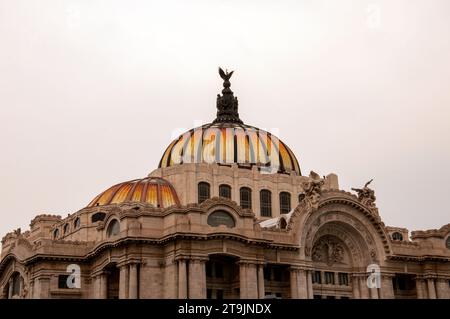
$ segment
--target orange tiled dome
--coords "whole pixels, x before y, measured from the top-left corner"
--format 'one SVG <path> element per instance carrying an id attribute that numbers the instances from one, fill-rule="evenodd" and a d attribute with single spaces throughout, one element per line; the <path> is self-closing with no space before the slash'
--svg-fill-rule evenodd
<path id="1" fill-rule="evenodd" d="M 166 208 L 175 205 L 179 205 L 179 200 L 175 190 L 169 182 L 161 178 L 153 177 L 145 177 L 147 178 L 132 180 L 118 184 L 111 187 L 97 196 L 89 203 L 87 207 L 91 207 L 112 204 L 116 204 L 128 201 L 134 202 L 149 203 L 156 207 Z"/>
<path id="2" fill-rule="evenodd" d="M 205 125 L 191 130 L 183 134 L 171 143 L 165 152 L 160 162 L 159 167 L 166 168 L 177 164 L 190 163 L 209 163 L 232 164 L 234 163 L 253 166 L 254 165 L 265 168 L 275 173 L 286 173 L 295 172 L 299 175 L 301 175 L 300 167 L 294 154 L 286 144 L 270 133 L 242 123 L 234 123 L 220 122 Z"/>

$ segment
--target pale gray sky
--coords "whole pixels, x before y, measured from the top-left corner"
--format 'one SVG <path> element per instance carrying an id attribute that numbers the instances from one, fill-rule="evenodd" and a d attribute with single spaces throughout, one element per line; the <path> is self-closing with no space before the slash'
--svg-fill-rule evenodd
<path id="1" fill-rule="evenodd" d="M 233 69 L 232 88 L 239 98 L 241 118 L 248 124 L 276 132 L 295 152 L 305 175 L 312 169 L 323 175 L 332 172 L 338 173 L 342 189 L 360 186 L 373 177 L 380 214 L 386 224 L 414 229 L 436 228 L 450 222 L 450 212 L 446 203 L 450 180 L 450 4 L 449 0 L 325 1 L 315 0 L 299 1 L 105 1 L 46 1 L 0 0 L 0 235 L 18 227 L 26 229 L 35 214 L 48 213 L 66 215 L 82 208 L 96 195 L 115 183 L 145 176 L 156 167 L 174 131 L 211 121 L 215 115 L 215 99 L 221 88 L 217 66 Z"/>

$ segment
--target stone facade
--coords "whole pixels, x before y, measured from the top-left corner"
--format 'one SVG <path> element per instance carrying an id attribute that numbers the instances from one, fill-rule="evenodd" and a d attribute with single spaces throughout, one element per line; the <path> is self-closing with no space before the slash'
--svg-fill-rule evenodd
<path id="1" fill-rule="evenodd" d="M 3 236 L 0 260 L 0 298 L 119 298 L 123 299 L 152 298 L 288 298 L 301 299 L 324 298 L 384 299 L 399 298 L 450 298 L 450 223 L 437 230 L 413 231 L 410 237 L 407 229 L 385 226 L 379 214 L 374 191 L 367 184 L 351 193 L 340 189 L 337 175 L 331 174 L 322 177 L 312 171 L 308 176 L 302 176 L 297 160 L 289 148 L 267 132 L 260 135 L 256 129 L 242 124 L 237 111 L 237 101 L 229 87 L 231 74 L 221 71 L 224 82 L 223 96 L 218 95 L 218 116 L 213 125 L 217 132 L 207 136 L 198 129 L 188 131 L 189 146 L 182 137 L 172 143 L 163 155 L 160 166 L 145 178 L 115 185 L 92 200 L 88 206 L 64 218 L 51 215 L 40 215 L 31 220 L 29 231 L 16 230 Z M 200 162 L 185 162 L 187 153 L 195 157 L 206 150 L 210 156 L 200 156 Z M 274 159 L 270 162 L 262 162 L 263 156 Z M 208 158 L 216 158 L 215 163 L 206 162 Z M 188 152 L 181 151 L 185 145 L 190 147 Z M 197 135 L 203 144 L 195 144 Z M 248 127 L 252 130 L 246 137 Z"/>
<path id="2" fill-rule="evenodd" d="M 337 175 L 331 174 L 324 178 L 317 205 L 310 205 L 310 196 L 297 196 L 305 193 L 304 186 L 312 177 L 274 174 L 260 174 L 256 167 L 250 169 L 212 164 L 187 164 L 153 171 L 151 175 L 163 178 L 171 182 L 180 199 L 180 204 L 165 208 L 158 208 L 146 203 L 127 201 L 120 203 L 85 208 L 63 219 L 59 216 L 39 215 L 31 222 L 30 230 L 23 233 L 18 230 L 3 237 L 0 267 L 0 290 L 2 298 L 265 298 L 450 298 L 450 250 L 446 245 L 450 232 L 450 224 L 436 230 L 412 232 L 410 240 L 406 229 L 385 227 L 375 207 L 368 207 L 355 195 L 338 189 Z M 273 215 L 270 219 L 254 213 L 259 210 L 258 191 L 267 188 L 274 194 L 288 191 L 295 206 L 289 214 L 280 214 L 277 196 L 273 196 Z M 234 221 L 234 227 L 222 225 L 211 226 L 208 217 L 217 210 L 226 214 Z M 242 209 L 239 204 L 239 190 L 242 186 L 252 188 L 252 209 Z M 80 287 L 67 288 L 68 265 L 80 266 Z M 199 182 L 208 182 L 211 186 L 210 199 L 196 204 L 197 186 Z M 366 267 L 372 264 L 379 265 L 379 288 L 368 288 L 367 281 L 370 274 Z M 219 185 L 225 183 L 232 187 L 231 198 L 219 198 Z M 120 223 L 119 233 L 107 233 L 112 220 Z M 104 219 L 92 222 L 92 216 L 99 212 L 104 212 Z M 393 239 L 393 233 L 401 233 L 403 238 Z"/>

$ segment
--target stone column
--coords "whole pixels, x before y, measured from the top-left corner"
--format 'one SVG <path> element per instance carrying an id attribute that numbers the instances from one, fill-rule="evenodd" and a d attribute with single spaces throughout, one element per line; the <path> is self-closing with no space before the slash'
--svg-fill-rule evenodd
<path id="1" fill-rule="evenodd" d="M 186 260 L 184 259 L 179 259 L 178 262 L 178 298 L 181 299 L 186 299 L 188 295 L 187 288 L 188 290 L 187 283 L 187 271 Z"/>
<path id="2" fill-rule="evenodd" d="M 92 278 L 91 283 L 92 281 L 92 297 L 93 299 L 97 299 L 99 298 L 100 290 L 100 278 L 98 275 L 94 275 Z"/>
<path id="3" fill-rule="evenodd" d="M 258 298 L 260 299 L 264 299 L 265 297 L 265 291 L 264 272 L 264 265 L 260 264 L 262 265 L 258 265 Z"/>
<path id="4" fill-rule="evenodd" d="M 363 276 L 359 278 L 360 296 L 361 299 L 370 299 L 369 294 L 369 289 L 367 285 L 367 277 L 368 276 L 364 275 Z"/>
<path id="5" fill-rule="evenodd" d="M 189 264 L 189 275 L 188 286 L 189 288 L 188 295 L 190 299 L 206 299 L 206 279 L 205 260 L 197 258 L 194 259 L 190 259 Z"/>
<path id="6" fill-rule="evenodd" d="M 307 283 L 308 299 L 313 299 L 314 297 L 313 288 L 312 275 L 312 271 L 310 270 L 308 271 L 307 272 Z"/>
<path id="7" fill-rule="evenodd" d="M 427 293 L 425 289 L 425 281 L 421 278 L 417 278 L 416 276 L 416 288 L 417 298 L 420 299 L 427 299 Z"/>
<path id="8" fill-rule="evenodd" d="M 299 299 L 308 299 L 308 290 L 309 292 L 308 285 L 308 280 L 307 271 L 302 269 L 299 269 L 297 273 L 298 290 L 297 294 Z M 312 276 L 311 278 L 311 286 L 312 284 Z"/>
<path id="9" fill-rule="evenodd" d="M 32 299 L 34 298 L 34 279 L 30 279 L 30 285 L 29 298 Z"/>
<path id="10" fill-rule="evenodd" d="M 298 282 L 297 269 L 290 268 L 290 283 L 291 299 L 297 299 L 299 298 L 298 293 Z"/>
<path id="11" fill-rule="evenodd" d="M 258 297 L 258 279 L 257 268 L 257 264 L 253 263 L 249 263 L 247 264 L 246 275 L 247 275 L 246 280 L 247 298 L 250 299 L 257 299 Z"/>
<path id="12" fill-rule="evenodd" d="M 247 299 L 247 270 L 247 266 L 245 263 L 241 262 L 239 264 L 239 269 L 240 289 L 240 299 Z"/>
<path id="13" fill-rule="evenodd" d="M 379 291 L 380 293 L 380 298 L 383 299 L 393 299 L 395 298 L 394 294 L 393 285 L 392 281 L 393 275 L 387 274 L 383 275 L 382 274 L 381 283 L 381 287 Z"/>
<path id="14" fill-rule="evenodd" d="M 440 299 L 450 299 L 450 287 L 448 281 L 444 279 L 437 279 L 436 284 L 437 298 Z"/>
<path id="15" fill-rule="evenodd" d="M 354 275 L 352 277 L 352 285 L 353 295 L 353 299 L 361 299 L 360 291 L 359 286 L 359 277 L 358 277 Z"/>
<path id="16" fill-rule="evenodd" d="M 427 281 L 428 291 L 428 295 L 429 299 L 436 299 L 436 291 L 435 287 L 434 278 L 428 278 Z"/>
<path id="17" fill-rule="evenodd" d="M 107 284 L 108 278 L 108 274 L 104 272 L 100 276 L 101 287 L 100 288 L 100 299 L 107 299 L 108 297 L 108 282 Z"/>
<path id="18" fill-rule="evenodd" d="M 129 275 L 129 299 L 138 299 L 138 268 L 137 264 L 130 264 Z"/>
<path id="19" fill-rule="evenodd" d="M 119 288 L 119 299 L 127 299 L 128 297 L 129 274 L 129 272 L 128 265 L 122 265 L 120 268 Z"/>

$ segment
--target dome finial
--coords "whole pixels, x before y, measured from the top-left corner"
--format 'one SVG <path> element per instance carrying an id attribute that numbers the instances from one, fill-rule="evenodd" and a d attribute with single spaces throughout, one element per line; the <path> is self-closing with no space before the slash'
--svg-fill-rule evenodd
<path id="1" fill-rule="evenodd" d="M 238 106 L 238 99 L 234 95 L 230 88 L 231 84 L 229 81 L 234 71 L 228 72 L 228 70 L 224 71 L 219 66 L 219 75 L 224 81 L 223 85 L 222 96 L 219 93 L 217 96 L 217 117 L 214 121 L 214 123 L 223 122 L 244 123 L 239 119 Z"/>

